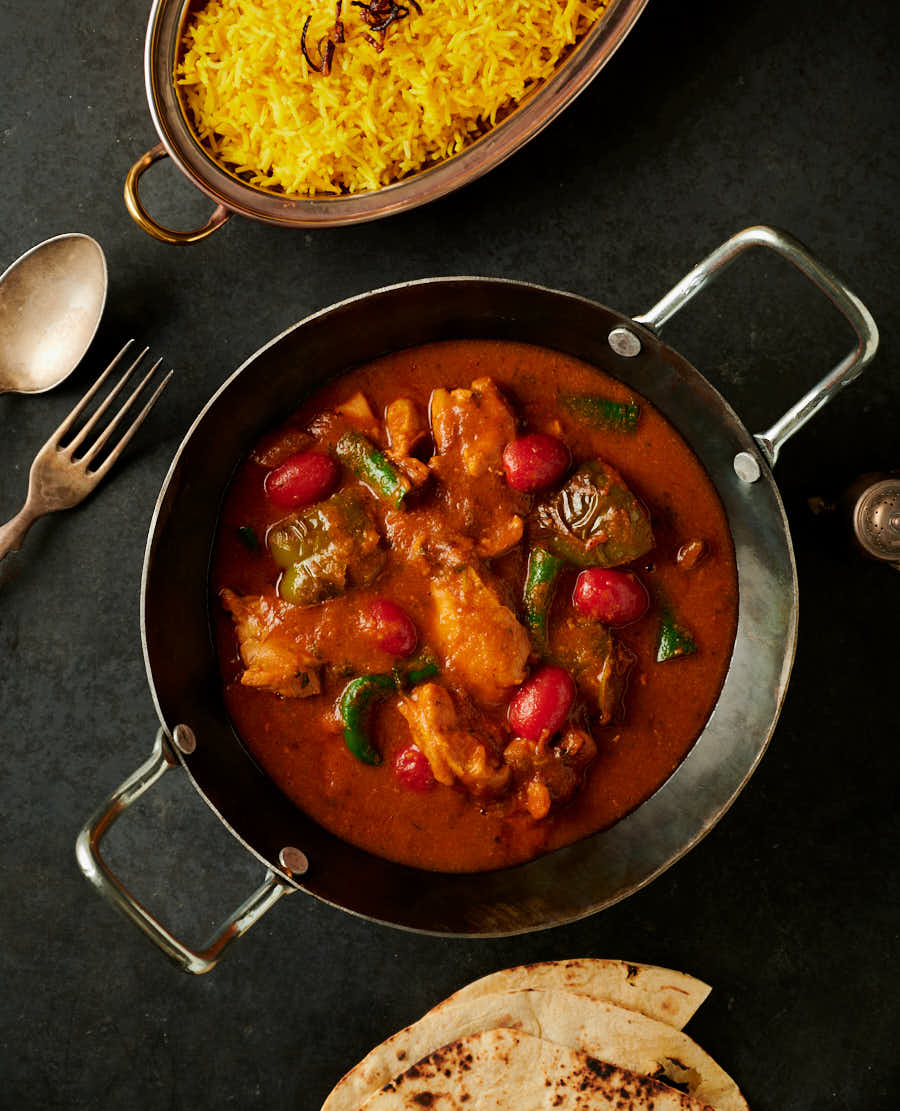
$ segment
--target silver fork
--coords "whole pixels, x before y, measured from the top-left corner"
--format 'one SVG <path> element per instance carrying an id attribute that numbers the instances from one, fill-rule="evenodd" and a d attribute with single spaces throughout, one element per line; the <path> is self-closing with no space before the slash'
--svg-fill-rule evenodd
<path id="1" fill-rule="evenodd" d="M 111 363 L 38 452 L 30 469 L 28 491 L 25 504 L 16 516 L 0 528 L 0 560 L 8 553 L 19 549 L 28 530 L 35 520 L 50 512 L 71 507 L 81 502 L 105 477 L 162 393 L 172 376 L 171 370 L 165 375 L 139 413 L 100 465 L 94 469 L 90 467 L 122 419 L 161 365 L 162 359 L 157 360 L 93 442 L 77 458 L 75 453 L 85 442 L 88 435 L 122 389 L 150 349 L 145 347 L 78 433 L 67 443 L 62 443 L 79 416 L 132 346 L 134 340 L 129 340 Z"/>

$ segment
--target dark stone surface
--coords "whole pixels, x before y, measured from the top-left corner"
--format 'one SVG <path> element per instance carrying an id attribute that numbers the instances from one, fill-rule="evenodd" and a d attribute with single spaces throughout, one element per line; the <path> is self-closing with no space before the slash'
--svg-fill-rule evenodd
<path id="1" fill-rule="evenodd" d="M 897 630 L 900 577 L 853 554 L 839 529 L 808 513 L 809 495 L 833 496 L 862 472 L 900 467 L 898 371 L 897 45 L 900 22 L 895 1 L 784 0 L 780 5 L 654 0 L 628 41 L 588 92 L 536 141 L 484 180 L 421 211 L 373 225 L 306 234 L 236 220 L 203 244 L 181 251 L 147 239 L 126 216 L 120 188 L 130 162 L 155 142 L 141 82 L 145 4 L 6 1 L 0 12 L 0 259 L 9 261 L 42 238 L 73 229 L 97 236 L 108 254 L 111 290 L 102 329 L 81 369 L 62 389 L 41 398 L 0 397 L 0 517 L 17 510 L 32 454 L 123 339 L 132 333 L 171 360 L 179 374 L 111 482 L 82 507 L 36 525 L 23 550 L 0 566 L 0 810 L 3 820 L 0 974 L 0 1103 L 3 1107 L 124 1108 L 250 1107 L 315 1109 L 333 1082 L 372 1045 L 466 981 L 513 962 L 578 955 L 619 956 L 692 971 L 716 989 L 689 1029 L 739 1080 L 757 1111 L 895 1107 L 897 1068 Z M 800 644 L 791 688 L 771 749 L 744 793 L 715 831 L 681 863 L 627 902 L 577 925 L 507 941 L 444 941 L 370 925 L 298 896 L 281 903 L 208 978 L 181 975 L 88 889 L 73 860 L 74 835 L 104 794 L 145 759 L 156 727 L 139 645 L 138 591 L 145 533 L 159 484 L 186 426 L 224 376 L 277 331 L 330 301 L 399 279 L 455 272 L 519 277 L 591 296 L 626 311 L 643 311 L 698 258 L 735 230 L 757 220 L 782 225 L 807 242 L 866 300 L 883 332 L 877 362 L 788 446 L 777 469 L 796 543 L 802 601 Z M 832 309 L 780 261 L 754 255 L 679 318 L 666 335 L 723 390 L 751 428 L 762 428 L 842 354 L 849 336 Z M 259 881 L 259 870 L 178 776 L 171 776 L 111 836 L 110 859 L 166 922 L 197 941 Z M 185 226 L 203 217 L 208 205 L 167 165 L 148 176 L 147 201 L 160 217 Z"/>

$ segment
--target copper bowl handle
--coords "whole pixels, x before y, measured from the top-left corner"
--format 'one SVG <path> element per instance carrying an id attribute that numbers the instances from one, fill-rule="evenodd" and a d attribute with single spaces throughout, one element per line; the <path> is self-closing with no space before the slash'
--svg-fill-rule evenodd
<path id="1" fill-rule="evenodd" d="M 223 205 L 219 204 L 202 227 L 191 231 L 177 231 L 161 225 L 151 217 L 144 207 L 139 197 L 138 184 L 141 177 L 152 164 L 169 155 L 163 143 L 159 143 L 135 162 L 128 172 L 124 187 L 124 198 L 127 209 L 132 218 L 147 234 L 164 243 L 175 245 L 185 245 L 200 241 L 210 235 L 230 219 L 232 212 Z"/>

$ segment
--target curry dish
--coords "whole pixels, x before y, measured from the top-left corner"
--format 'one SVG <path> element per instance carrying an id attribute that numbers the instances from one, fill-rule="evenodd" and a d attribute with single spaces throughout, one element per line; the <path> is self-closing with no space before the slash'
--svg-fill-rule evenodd
<path id="1" fill-rule="evenodd" d="M 223 505 L 213 564 L 213 609 L 226 704 L 240 736 L 260 766 L 299 807 L 333 833 L 380 856 L 417 867 L 445 871 L 479 871 L 518 863 L 607 827 L 645 800 L 678 767 L 708 719 L 727 671 L 736 628 L 737 586 L 734 554 L 724 511 L 705 470 L 676 431 L 648 402 L 602 371 L 556 351 L 504 341 L 453 341 L 399 351 L 325 384 L 242 462 Z"/>

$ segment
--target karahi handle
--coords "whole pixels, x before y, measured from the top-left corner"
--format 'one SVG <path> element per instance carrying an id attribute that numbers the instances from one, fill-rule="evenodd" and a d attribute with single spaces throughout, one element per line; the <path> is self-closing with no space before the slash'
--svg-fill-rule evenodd
<path id="1" fill-rule="evenodd" d="M 828 297 L 849 323 L 856 335 L 856 345 L 838 364 L 768 429 L 754 437 L 766 461 L 773 467 L 782 445 L 823 407 L 837 392 L 856 378 L 875 355 L 879 340 L 878 328 L 868 309 L 843 281 L 821 262 L 800 242 L 783 231 L 762 224 L 745 229 L 729 239 L 695 267 L 646 313 L 635 317 L 635 321 L 656 331 L 748 248 L 757 246 L 771 249 L 789 261 Z M 741 452 L 734 459 L 735 471 L 742 480 L 753 483 L 760 475 L 759 462 L 750 452 Z"/>
<path id="2" fill-rule="evenodd" d="M 260 887 L 222 923 L 206 946 L 199 950 L 192 949 L 175 937 L 128 891 L 102 858 L 100 848 L 103 838 L 121 814 L 155 784 L 165 773 L 180 763 L 163 728 L 158 731 L 151 757 L 117 788 L 80 832 L 76 844 L 76 857 L 83 873 L 96 890 L 140 929 L 163 953 L 187 972 L 201 974 L 210 971 L 217 963 L 227 947 L 241 936 L 283 896 L 296 890 L 270 869 Z"/>

